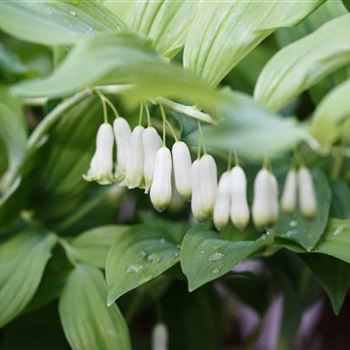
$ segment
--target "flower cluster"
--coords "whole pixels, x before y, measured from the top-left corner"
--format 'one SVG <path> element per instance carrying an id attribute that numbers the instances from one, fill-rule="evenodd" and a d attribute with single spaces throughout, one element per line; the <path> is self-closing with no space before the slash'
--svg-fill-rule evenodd
<path id="1" fill-rule="evenodd" d="M 217 167 L 214 158 L 206 152 L 192 163 L 191 156 L 188 146 L 184 142 L 176 140 L 170 152 L 154 127 L 145 127 L 138 125 L 132 131 L 127 121 L 123 117 L 118 117 L 114 120 L 113 127 L 107 123 L 103 123 L 99 128 L 96 139 L 96 149 L 91 161 L 89 170 L 84 178 L 89 181 L 96 181 L 103 185 L 114 181 L 130 189 L 137 188 L 144 188 L 145 193 L 149 193 L 152 204 L 159 211 L 165 210 L 170 204 L 175 189 L 184 200 L 191 200 L 191 208 L 193 216 L 199 221 L 204 221 L 212 217 L 215 226 L 219 231 L 230 222 L 242 231 L 250 221 L 250 214 L 256 227 L 261 228 L 271 226 L 277 221 L 279 214 L 278 184 L 275 176 L 265 167 L 258 172 L 254 181 L 254 192 L 252 206 L 250 211 L 247 196 L 247 179 L 244 170 L 237 164 L 230 170 L 223 173 L 218 181 Z M 297 196 L 299 198 L 299 207 L 302 214 L 306 217 L 314 217 L 316 210 L 316 200 L 312 177 L 309 170 L 303 166 L 297 171 L 292 169 L 288 172 L 281 200 L 281 207 L 284 212 L 291 213 L 296 209 Z M 115 166 L 113 159 L 114 141 L 117 149 Z"/>

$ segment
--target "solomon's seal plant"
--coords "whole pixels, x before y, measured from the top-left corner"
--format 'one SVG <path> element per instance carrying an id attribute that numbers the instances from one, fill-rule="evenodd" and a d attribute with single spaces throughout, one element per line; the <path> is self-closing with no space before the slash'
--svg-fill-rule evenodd
<path id="1" fill-rule="evenodd" d="M 0 2 L 0 349 L 13 349 L 138 350 L 302 349 L 349 348 L 350 343 L 340 324 L 344 318 L 334 318 L 329 311 L 348 313 L 345 303 L 350 279 L 350 72 L 350 15 L 347 1 L 185 1 L 23 1 L 7 0 Z M 335 326 L 332 332 L 324 331 L 326 319 Z"/>

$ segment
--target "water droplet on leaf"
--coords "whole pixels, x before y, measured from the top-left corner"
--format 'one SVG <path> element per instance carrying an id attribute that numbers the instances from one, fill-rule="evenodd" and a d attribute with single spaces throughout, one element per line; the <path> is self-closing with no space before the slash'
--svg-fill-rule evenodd
<path id="1" fill-rule="evenodd" d="M 223 259 L 221 258 L 225 255 L 224 254 L 220 252 L 217 252 L 213 253 L 213 254 L 209 256 L 208 261 L 217 261 L 221 259 Z"/>
<path id="2" fill-rule="evenodd" d="M 136 273 L 140 272 L 143 268 L 143 265 L 139 264 L 134 264 L 136 265 L 131 265 L 127 268 L 127 272 L 130 273 Z"/>
<path id="3" fill-rule="evenodd" d="M 74 10 L 70 10 L 69 13 L 70 15 L 74 17 L 78 15 L 77 14 Z"/>

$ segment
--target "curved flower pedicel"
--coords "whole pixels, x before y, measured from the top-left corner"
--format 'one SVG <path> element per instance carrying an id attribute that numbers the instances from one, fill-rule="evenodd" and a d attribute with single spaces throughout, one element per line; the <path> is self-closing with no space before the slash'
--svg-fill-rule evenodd
<path id="1" fill-rule="evenodd" d="M 90 167 L 86 175 L 83 175 L 83 178 L 88 181 L 96 181 L 102 185 L 109 184 L 114 181 L 113 168 L 113 150 L 114 140 L 113 129 L 111 125 L 107 123 L 103 123 L 99 128 L 97 133 L 96 140 L 96 147 L 95 152 L 92 158 L 90 163 Z"/>
<path id="2" fill-rule="evenodd" d="M 248 204 L 247 199 L 247 183 L 246 176 L 243 169 L 237 165 L 231 171 L 230 185 L 231 205 L 231 210 L 230 214 L 231 220 L 234 225 L 241 230 L 245 228 L 249 221 L 250 217 L 250 213 Z"/>
<path id="3" fill-rule="evenodd" d="M 173 162 L 175 185 L 177 190 L 181 197 L 186 200 L 190 199 L 192 194 L 191 177 L 191 170 L 192 164 L 190 152 L 188 147 L 183 141 L 178 141 L 173 144 L 172 151 Z"/>
<path id="4" fill-rule="evenodd" d="M 148 127 L 144 130 L 143 137 L 144 162 L 144 175 L 145 189 L 145 193 L 149 193 L 148 192 L 152 184 L 154 173 L 156 155 L 158 151 L 162 146 L 162 140 L 154 127 Z"/>
<path id="5" fill-rule="evenodd" d="M 213 218 L 214 224 L 217 229 L 220 230 L 228 223 L 230 216 L 230 212 L 231 198 L 230 194 L 231 178 L 231 172 L 227 171 L 221 175 L 218 186 L 217 191 L 216 202 L 215 202 Z"/>
<path id="6" fill-rule="evenodd" d="M 155 161 L 154 176 L 152 184 L 150 191 L 150 195 L 151 201 L 155 209 L 161 212 L 166 209 L 169 205 L 171 201 L 172 195 L 172 185 L 171 181 L 172 167 L 172 163 L 171 154 L 169 149 L 165 147 L 162 147 L 158 150 Z"/>
<path id="7" fill-rule="evenodd" d="M 316 213 L 317 207 L 315 192 L 312 176 L 309 170 L 305 167 L 301 167 L 299 170 L 298 175 L 299 200 L 299 205 L 301 212 L 304 216 L 309 218 L 313 217 Z"/>
<path id="8" fill-rule="evenodd" d="M 114 120 L 113 124 L 113 128 L 116 142 L 117 150 L 117 156 L 115 173 L 115 177 L 118 182 L 124 180 L 126 171 L 127 161 L 129 157 L 129 147 L 131 132 L 131 130 L 127 120 L 121 117 L 119 117 Z"/>

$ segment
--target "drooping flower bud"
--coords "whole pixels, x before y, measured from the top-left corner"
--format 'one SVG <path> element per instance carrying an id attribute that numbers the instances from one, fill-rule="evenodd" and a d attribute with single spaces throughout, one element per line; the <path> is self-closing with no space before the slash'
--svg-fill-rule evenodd
<path id="1" fill-rule="evenodd" d="M 192 213 L 195 218 L 199 221 L 201 221 L 205 220 L 206 216 L 204 212 L 202 207 L 201 192 L 201 187 L 200 183 L 201 179 L 200 172 L 201 171 L 200 164 L 200 159 L 198 159 L 193 162 L 191 169 L 191 182 L 192 188 L 191 207 Z"/>
<path id="2" fill-rule="evenodd" d="M 271 202 L 273 195 L 273 191 L 271 177 L 269 171 L 263 168 L 257 173 L 254 183 L 254 195 L 252 208 L 252 212 L 254 224 L 258 227 L 263 227 L 268 226 L 272 219 L 271 207 Z"/>
<path id="3" fill-rule="evenodd" d="M 121 181 L 124 179 L 125 175 L 128 157 L 129 151 L 129 145 L 131 132 L 130 127 L 127 121 L 123 117 L 119 117 L 114 120 L 113 126 L 116 143 L 117 149 L 117 157 L 116 164 L 115 177 L 117 181 Z"/>
<path id="4" fill-rule="evenodd" d="M 168 346 L 167 347 L 168 339 L 168 333 L 166 325 L 163 323 L 159 323 L 153 328 L 152 337 L 152 350 L 167 350 Z"/>
<path id="5" fill-rule="evenodd" d="M 148 193 L 150 187 L 151 187 L 153 179 L 156 155 L 158 151 L 162 146 L 162 139 L 153 127 L 149 127 L 144 130 L 143 137 L 144 161 L 144 170 L 145 188 L 145 192 Z"/>
<path id="6" fill-rule="evenodd" d="M 97 133 L 96 140 L 96 147 L 95 152 L 90 163 L 90 167 L 86 175 L 83 175 L 83 178 L 88 181 L 96 181 L 101 184 L 109 184 L 115 179 L 112 172 L 113 168 L 113 148 L 114 142 L 113 129 L 111 125 L 107 123 L 103 123 L 99 128 Z"/>
<path id="7" fill-rule="evenodd" d="M 237 165 L 231 171 L 231 183 L 230 187 L 231 193 L 231 212 L 230 214 L 232 223 L 241 230 L 245 228 L 249 221 L 250 215 L 249 208 L 247 200 L 247 183 L 246 176 L 242 168 Z"/>
<path id="8" fill-rule="evenodd" d="M 212 215 L 216 199 L 217 187 L 217 169 L 216 164 L 214 158 L 210 155 L 206 154 L 201 157 L 200 162 L 200 196 L 202 205 L 202 209 L 206 216 L 206 217 L 210 217 Z"/>
<path id="9" fill-rule="evenodd" d="M 301 167 L 298 173 L 299 197 L 299 204 L 301 212 L 304 216 L 310 218 L 314 216 L 316 212 L 317 208 L 314 186 L 312 176 L 309 170 L 305 167 Z"/>
<path id="10" fill-rule="evenodd" d="M 191 180 L 191 167 L 192 165 L 190 152 L 187 145 L 183 142 L 175 142 L 172 148 L 173 163 L 174 171 L 174 175 L 176 188 L 180 195 L 185 199 L 189 199 L 192 193 Z"/>
<path id="11" fill-rule="evenodd" d="M 122 184 L 126 186 L 130 189 L 138 187 L 142 184 L 144 175 L 144 158 L 143 143 L 142 139 L 144 131 L 144 128 L 141 126 L 137 126 L 132 132 L 130 138 L 129 149 L 126 170 L 125 178 Z"/>
<path id="12" fill-rule="evenodd" d="M 294 169 L 290 169 L 287 174 L 284 186 L 284 188 L 281 200 L 281 206 L 282 210 L 286 213 L 292 213 L 295 209 L 296 205 L 297 187 L 297 175 L 295 170 Z"/>
<path id="13" fill-rule="evenodd" d="M 269 224 L 271 225 L 275 223 L 277 220 L 279 215 L 279 211 L 278 190 L 278 185 L 276 177 L 270 172 L 270 180 L 271 192 L 271 196 L 269 204 L 270 204 L 270 220 Z"/>
<path id="14" fill-rule="evenodd" d="M 220 230 L 228 223 L 230 215 L 230 208 L 231 196 L 230 192 L 231 178 L 231 174 L 228 170 L 227 172 L 223 173 L 219 181 L 214 209 L 213 219 L 215 227 Z"/>
<path id="15" fill-rule="evenodd" d="M 154 173 L 153 181 L 151 187 L 150 191 L 150 195 L 151 201 L 153 205 L 158 211 L 162 211 L 168 207 L 171 201 L 172 195 L 171 172 L 172 174 L 172 163 L 171 154 L 169 149 L 165 147 L 161 147 L 158 151 L 156 155 Z"/>

